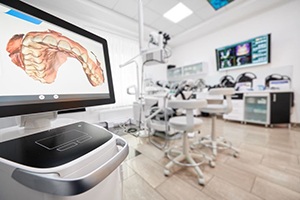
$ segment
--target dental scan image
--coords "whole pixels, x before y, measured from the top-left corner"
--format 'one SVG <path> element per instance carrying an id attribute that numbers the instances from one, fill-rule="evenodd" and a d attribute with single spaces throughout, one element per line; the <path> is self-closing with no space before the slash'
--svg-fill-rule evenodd
<path id="1" fill-rule="evenodd" d="M 26 34 L 15 34 L 9 41 L 6 48 L 13 63 L 15 64 L 25 71 L 28 76 L 43 83 L 47 83 L 49 84 L 54 82 L 60 67 L 66 62 L 68 57 L 72 57 L 76 59 L 81 63 L 83 70 L 92 86 L 98 86 L 104 82 L 103 71 L 100 63 L 94 54 L 95 61 L 88 55 L 88 51 L 80 44 L 64 36 L 60 33 L 52 30 L 47 31 L 42 31 L 30 32 Z"/>

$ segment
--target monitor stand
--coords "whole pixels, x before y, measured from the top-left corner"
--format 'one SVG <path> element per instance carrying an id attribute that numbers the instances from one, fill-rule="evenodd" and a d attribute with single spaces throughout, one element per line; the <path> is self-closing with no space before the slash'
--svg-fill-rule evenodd
<path id="1" fill-rule="evenodd" d="M 9 127 L 3 128 L 0 129 L 0 142 L 1 142 L 21 137 L 33 134 L 41 131 L 50 130 L 50 129 L 78 122 L 79 120 L 68 118 L 57 118 L 57 112 L 48 112 L 46 113 L 42 113 L 26 115 L 18 117 L 17 122 L 15 125 Z"/>
<path id="2" fill-rule="evenodd" d="M 33 129 L 50 128 L 51 126 L 51 121 L 56 119 L 57 117 L 57 112 L 47 112 L 45 113 L 41 113 L 26 115 L 22 115 L 20 119 L 20 127 L 24 127 L 26 129 Z"/>

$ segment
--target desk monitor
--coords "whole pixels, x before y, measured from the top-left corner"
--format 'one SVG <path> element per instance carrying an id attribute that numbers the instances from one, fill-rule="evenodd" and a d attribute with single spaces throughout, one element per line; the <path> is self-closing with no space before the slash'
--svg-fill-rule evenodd
<path id="1" fill-rule="evenodd" d="M 114 103 L 115 101 L 108 50 L 107 41 L 103 38 L 65 21 L 34 7 L 20 1 L 0 0 L 0 80 L 0 117 L 5 117 L 30 114 L 82 108 L 99 105 Z"/>

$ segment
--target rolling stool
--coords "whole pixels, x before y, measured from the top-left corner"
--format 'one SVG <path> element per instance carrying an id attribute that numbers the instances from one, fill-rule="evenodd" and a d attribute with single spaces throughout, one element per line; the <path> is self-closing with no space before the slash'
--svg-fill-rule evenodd
<path id="1" fill-rule="evenodd" d="M 236 91 L 232 88 L 214 88 L 209 91 L 209 95 L 222 95 L 226 97 L 226 103 L 220 104 L 209 104 L 205 107 L 201 109 L 202 112 L 209 113 L 209 114 L 212 118 L 211 135 L 207 136 L 208 137 L 203 137 L 199 140 L 198 144 L 201 144 L 210 148 L 212 148 L 212 152 L 215 159 L 216 158 L 218 149 L 232 149 L 234 152 L 233 156 L 238 158 L 239 153 L 238 149 L 232 146 L 231 142 L 227 141 L 224 137 L 217 137 L 216 131 L 215 130 L 217 115 L 227 114 L 231 112 L 232 110 L 232 104 L 231 97 L 235 92 Z M 192 148 L 195 148 L 196 143 L 192 144 Z"/>
<path id="2" fill-rule="evenodd" d="M 182 150 L 180 150 L 175 147 L 169 149 L 166 153 L 167 157 L 171 160 L 165 167 L 164 172 L 165 176 L 169 176 L 171 174 L 170 169 L 176 164 L 181 166 L 190 167 L 194 167 L 195 170 L 198 176 L 198 182 L 200 185 L 204 185 L 205 181 L 203 173 L 199 167 L 199 165 L 205 162 L 205 161 L 209 161 L 210 166 L 213 167 L 215 166 L 213 159 L 204 154 L 194 153 L 189 152 L 190 148 L 188 141 L 188 132 L 200 131 L 201 126 L 202 124 L 202 120 L 193 116 L 193 109 L 200 109 L 207 104 L 206 100 L 202 99 L 203 100 L 197 100 L 193 99 L 191 100 L 170 100 L 168 103 L 168 107 L 175 108 L 181 108 L 187 111 L 185 116 L 179 116 L 173 117 L 169 119 L 169 126 L 174 129 L 183 131 L 182 142 Z M 194 159 L 200 159 L 201 161 L 197 163 Z"/>

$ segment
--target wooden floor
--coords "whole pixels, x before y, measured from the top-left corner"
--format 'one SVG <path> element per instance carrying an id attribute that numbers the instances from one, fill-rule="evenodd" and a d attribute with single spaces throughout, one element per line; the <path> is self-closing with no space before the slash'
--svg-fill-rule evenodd
<path id="1" fill-rule="evenodd" d="M 126 160 L 122 165 L 124 174 L 123 189 L 124 200 L 216 200 L 293 200 L 300 200 L 300 128 L 295 128 L 279 127 L 269 128 L 259 125 L 247 125 L 234 122 L 224 121 L 218 118 L 217 125 L 217 131 L 221 133 L 237 147 L 240 149 L 240 157 L 235 159 L 227 149 L 218 154 L 215 168 L 210 168 L 208 164 L 201 165 L 207 184 L 203 187 L 198 184 L 196 174 L 193 168 L 181 168 L 176 166 L 172 175 L 166 178 L 163 173 L 164 165 L 169 161 L 165 156 L 164 151 L 157 148 L 146 138 L 136 137 L 128 134 L 123 136 L 128 142 L 130 147 L 130 152 Z M 201 133 L 198 137 L 206 135 L 210 133 L 210 126 L 211 120 L 205 117 Z M 171 140 L 171 145 L 181 144 L 181 139 Z M 190 140 L 195 141 L 196 137 Z"/>

